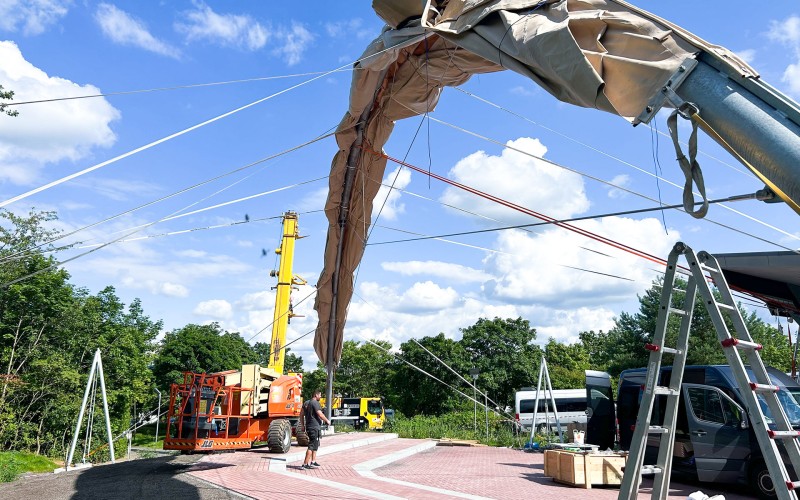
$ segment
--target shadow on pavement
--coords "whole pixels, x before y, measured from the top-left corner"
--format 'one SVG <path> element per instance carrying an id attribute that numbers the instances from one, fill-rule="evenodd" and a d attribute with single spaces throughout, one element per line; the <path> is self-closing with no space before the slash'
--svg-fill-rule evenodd
<path id="1" fill-rule="evenodd" d="M 170 456 L 156 458 L 127 461 L 85 469 L 77 476 L 71 500 L 105 499 L 112 500 L 158 498 L 197 500 L 209 497 L 201 494 L 196 479 L 186 474 L 186 472 L 227 467 L 227 465 L 204 462 L 198 462 L 199 456 Z"/>

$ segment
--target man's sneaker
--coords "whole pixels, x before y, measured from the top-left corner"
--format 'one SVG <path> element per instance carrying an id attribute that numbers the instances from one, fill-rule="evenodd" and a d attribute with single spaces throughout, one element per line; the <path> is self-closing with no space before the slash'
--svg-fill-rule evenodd
<path id="1" fill-rule="evenodd" d="M 316 462 L 311 462 L 311 464 L 310 465 L 314 467 L 321 467 L 321 464 L 320 464 Z"/>
<path id="2" fill-rule="evenodd" d="M 314 469 L 314 467 L 310 464 L 303 464 L 301 467 L 301 469 L 307 470 Z"/>

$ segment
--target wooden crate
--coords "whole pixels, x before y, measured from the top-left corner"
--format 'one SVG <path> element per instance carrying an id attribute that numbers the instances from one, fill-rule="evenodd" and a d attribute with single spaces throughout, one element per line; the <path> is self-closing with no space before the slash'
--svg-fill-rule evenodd
<path id="1" fill-rule="evenodd" d="M 624 467 L 627 455 L 610 455 L 594 453 L 586 453 L 557 450 L 546 450 L 544 460 L 545 476 L 552 477 L 555 481 L 575 486 L 582 486 L 590 489 L 592 484 L 609 485 L 620 485 L 623 478 L 622 468 Z M 585 481 L 588 475 L 590 481 Z"/>

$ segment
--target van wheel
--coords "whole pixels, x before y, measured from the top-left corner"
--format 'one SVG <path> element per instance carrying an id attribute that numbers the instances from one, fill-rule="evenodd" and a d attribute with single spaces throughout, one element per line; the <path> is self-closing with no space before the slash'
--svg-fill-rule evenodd
<path id="1" fill-rule="evenodd" d="M 748 474 L 749 484 L 753 491 L 759 498 L 766 499 L 772 499 L 777 498 L 775 487 L 764 459 L 759 459 L 751 466 Z"/>

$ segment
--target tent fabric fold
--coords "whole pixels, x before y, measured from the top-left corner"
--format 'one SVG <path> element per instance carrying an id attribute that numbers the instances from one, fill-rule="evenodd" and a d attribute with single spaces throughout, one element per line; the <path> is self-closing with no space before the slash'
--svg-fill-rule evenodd
<path id="1" fill-rule="evenodd" d="M 315 305 L 319 318 L 313 345 L 320 360 L 327 365 L 329 338 L 333 343 L 332 364 L 339 364 L 347 311 L 353 292 L 353 278 L 364 251 L 372 215 L 372 203 L 384 174 L 387 159 L 380 156 L 397 120 L 433 111 L 445 86 L 463 85 L 472 75 L 509 69 L 527 77 L 564 102 L 613 113 L 633 122 L 654 95 L 687 58 L 706 48 L 702 40 L 619 0 L 427 0 L 373 0 L 373 8 L 389 24 L 369 46 L 354 67 L 349 106 L 338 128 L 336 138 L 339 150 L 333 159 L 325 211 L 329 222 L 323 270 L 318 281 Z M 739 64 L 733 55 L 720 47 L 711 46 L 720 59 Z"/>

